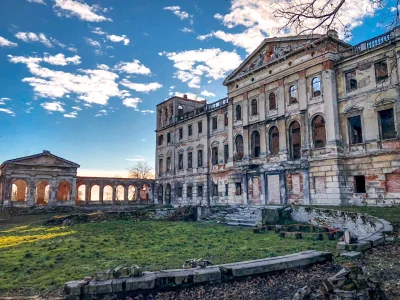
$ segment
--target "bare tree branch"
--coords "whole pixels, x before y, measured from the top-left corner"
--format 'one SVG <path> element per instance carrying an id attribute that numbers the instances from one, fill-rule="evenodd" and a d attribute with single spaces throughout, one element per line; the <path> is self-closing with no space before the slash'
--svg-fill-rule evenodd
<path id="1" fill-rule="evenodd" d="M 145 179 L 149 179 L 153 178 L 152 167 L 149 165 L 144 161 L 139 161 L 134 166 L 129 169 L 129 176 L 130 178 Z"/>

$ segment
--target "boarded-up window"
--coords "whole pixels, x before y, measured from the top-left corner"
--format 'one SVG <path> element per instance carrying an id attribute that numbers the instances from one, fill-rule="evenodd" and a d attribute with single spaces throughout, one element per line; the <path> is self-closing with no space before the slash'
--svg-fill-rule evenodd
<path id="1" fill-rule="evenodd" d="M 290 135 L 291 151 L 291 157 L 293 160 L 300 159 L 301 157 L 301 137 L 300 126 L 299 122 L 295 121 L 290 125 L 290 129 L 289 131 Z"/>
<path id="2" fill-rule="evenodd" d="M 376 82 L 379 83 L 388 79 L 388 69 L 386 61 L 381 61 L 377 63 L 375 63 L 375 72 Z"/>
<path id="3" fill-rule="evenodd" d="M 243 139 L 242 135 L 237 135 L 235 139 L 235 149 L 236 147 L 235 159 L 240 160 L 243 158 L 244 151 L 243 144 Z"/>
<path id="4" fill-rule="evenodd" d="M 394 138 L 396 137 L 396 133 L 395 126 L 393 109 L 386 109 L 388 110 L 383 110 L 378 112 L 379 114 L 380 128 L 381 138 L 384 139 L 389 139 Z"/>
<path id="5" fill-rule="evenodd" d="M 361 143 L 363 142 L 362 131 L 361 117 L 359 116 L 356 116 L 348 118 L 349 130 L 350 144 L 356 144 Z"/>
<path id="6" fill-rule="evenodd" d="M 386 174 L 386 180 L 387 192 L 390 193 L 400 193 L 400 174 Z"/>
<path id="7" fill-rule="evenodd" d="M 315 117 L 314 118 L 312 122 L 313 135 L 314 145 L 315 148 L 322 148 L 326 146 L 326 136 L 325 121 L 323 117 L 319 115 Z"/>
<path id="8" fill-rule="evenodd" d="M 275 126 L 274 126 L 270 129 L 269 140 L 269 146 L 270 154 L 273 155 L 277 155 L 279 152 L 279 131 L 277 127 Z"/>
<path id="9" fill-rule="evenodd" d="M 347 92 L 350 92 L 356 90 L 357 88 L 356 70 L 352 70 L 352 71 L 345 73 L 346 89 Z"/>
<path id="10" fill-rule="evenodd" d="M 276 98 L 275 93 L 270 93 L 269 98 L 269 110 L 275 110 L 276 108 Z"/>
<path id="11" fill-rule="evenodd" d="M 251 136 L 251 142 L 252 156 L 256 158 L 260 156 L 260 135 L 258 131 L 253 131 L 252 135 Z"/>
<path id="12" fill-rule="evenodd" d="M 236 120 L 241 120 L 242 118 L 241 110 L 241 106 L 239 105 L 237 105 L 235 111 L 236 109 L 235 115 L 236 113 Z"/>
<path id="13" fill-rule="evenodd" d="M 317 193 L 325 193 L 325 177 L 315 177 L 315 189 Z"/>
<path id="14" fill-rule="evenodd" d="M 291 178 L 292 180 L 292 193 L 295 194 L 299 194 L 301 193 L 300 178 L 299 174 L 292 174 Z"/>

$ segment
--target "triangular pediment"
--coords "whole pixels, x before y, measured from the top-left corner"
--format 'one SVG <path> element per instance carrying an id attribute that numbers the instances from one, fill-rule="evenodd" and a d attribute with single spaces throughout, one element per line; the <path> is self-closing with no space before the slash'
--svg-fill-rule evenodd
<path id="1" fill-rule="evenodd" d="M 378 107 L 388 105 L 393 105 L 396 101 L 396 99 L 384 98 L 377 101 L 373 104 L 373 107 Z"/>
<path id="2" fill-rule="evenodd" d="M 349 115 L 354 114 L 358 114 L 365 108 L 357 106 L 353 106 L 351 107 L 346 109 L 346 110 L 342 113 L 346 115 L 351 114 Z"/>
<path id="3" fill-rule="evenodd" d="M 79 165 L 75 163 L 54 155 L 47 151 L 44 152 L 39 154 L 23 157 L 10 160 L 4 162 L 3 164 L 16 164 L 20 165 L 41 166 L 53 166 L 71 168 L 77 168 L 80 166 Z"/>

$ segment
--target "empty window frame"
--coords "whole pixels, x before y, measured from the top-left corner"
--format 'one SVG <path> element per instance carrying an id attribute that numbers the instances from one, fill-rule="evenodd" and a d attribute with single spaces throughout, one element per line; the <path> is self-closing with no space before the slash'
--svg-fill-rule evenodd
<path id="1" fill-rule="evenodd" d="M 179 139 L 181 140 L 183 137 L 183 128 L 179 128 Z"/>
<path id="2" fill-rule="evenodd" d="M 192 125 L 188 125 L 188 136 L 192 136 Z"/>
<path id="3" fill-rule="evenodd" d="M 178 108 L 178 116 L 181 117 L 183 116 L 183 112 L 184 112 L 183 106 L 179 105 Z"/>
<path id="4" fill-rule="evenodd" d="M 182 198 L 183 194 L 183 190 L 182 186 L 178 186 L 177 192 L 177 196 L 180 198 Z"/>
<path id="5" fill-rule="evenodd" d="M 314 144 L 314 148 L 324 148 L 326 145 L 326 134 L 325 121 L 323 117 L 319 115 L 318 115 L 313 118 L 312 122 L 313 140 Z"/>
<path id="6" fill-rule="evenodd" d="M 236 148 L 235 159 L 237 160 L 241 160 L 243 158 L 244 152 L 243 140 L 243 136 L 239 134 L 239 135 L 236 136 L 235 141 L 235 150 Z"/>
<path id="7" fill-rule="evenodd" d="M 270 129 L 269 134 L 269 150 L 271 155 L 277 155 L 279 152 L 279 131 L 277 127 L 278 126 L 274 126 Z"/>
<path id="8" fill-rule="evenodd" d="M 242 186 L 240 182 L 236 182 L 235 185 L 235 195 L 242 195 Z"/>
<path id="9" fill-rule="evenodd" d="M 198 124 L 198 132 L 199 134 L 202 133 L 202 121 L 199 121 Z"/>
<path id="10" fill-rule="evenodd" d="M 380 129 L 380 135 L 382 140 L 396 138 L 397 133 L 395 128 L 394 111 L 392 108 L 390 109 L 382 110 L 378 112 Z"/>
<path id="11" fill-rule="evenodd" d="M 191 200 L 192 196 L 192 186 L 188 186 L 187 188 L 187 192 L 186 195 L 187 193 L 187 198 L 190 198 Z"/>
<path id="12" fill-rule="evenodd" d="M 167 133 L 167 143 L 168 145 L 171 141 L 171 133 Z"/>
<path id="13" fill-rule="evenodd" d="M 365 176 L 361 175 L 357 175 L 359 176 L 354 176 L 354 192 L 357 193 L 366 193 L 366 189 Z"/>
<path id="14" fill-rule="evenodd" d="M 356 70 L 351 70 L 353 71 L 346 72 L 345 75 L 346 87 L 346 91 L 349 92 L 356 90 L 358 86 L 356 76 Z"/>
<path id="15" fill-rule="evenodd" d="M 218 196 L 218 184 L 213 184 L 213 188 L 212 193 L 213 196 Z"/>
<path id="16" fill-rule="evenodd" d="M 229 184 L 225 184 L 225 196 L 228 196 L 229 194 Z"/>
<path id="17" fill-rule="evenodd" d="M 251 115 L 254 116 L 258 114 L 258 107 L 257 100 L 255 99 L 253 99 L 251 103 Z"/>
<path id="18" fill-rule="evenodd" d="M 164 108 L 164 121 L 167 121 L 168 119 L 168 108 L 166 108 L 168 107 Z"/>
<path id="19" fill-rule="evenodd" d="M 350 117 L 348 118 L 349 136 L 349 140 L 350 144 L 356 144 L 363 143 L 362 130 L 361 116 L 359 115 L 357 116 Z"/>
<path id="20" fill-rule="evenodd" d="M 167 157 L 166 162 L 167 172 L 171 172 L 171 157 Z"/>
<path id="21" fill-rule="evenodd" d="M 241 105 L 236 105 L 235 112 L 235 117 L 237 121 L 240 120 L 242 120 Z"/>
<path id="22" fill-rule="evenodd" d="M 251 143 L 252 155 L 254 158 L 258 158 L 260 155 L 260 135 L 258 131 L 253 131 L 253 132 L 251 135 Z"/>
<path id="23" fill-rule="evenodd" d="M 213 117 L 212 120 L 212 130 L 217 130 L 217 117 Z"/>
<path id="24" fill-rule="evenodd" d="M 225 144 L 224 147 L 224 163 L 226 164 L 228 162 L 229 154 L 229 149 L 228 144 Z"/>
<path id="25" fill-rule="evenodd" d="M 179 170 L 183 170 L 183 153 L 180 153 L 178 156 L 178 168 Z"/>
<path id="26" fill-rule="evenodd" d="M 160 147 L 163 143 L 164 137 L 165 136 L 161 135 L 158 137 L 158 144 Z"/>
<path id="27" fill-rule="evenodd" d="M 313 97 L 317 97 L 321 95 L 321 82 L 320 78 L 316 77 L 314 77 L 311 84 L 312 86 L 312 93 Z"/>
<path id="28" fill-rule="evenodd" d="M 192 152 L 188 152 L 188 168 L 191 169 L 192 169 Z"/>
<path id="29" fill-rule="evenodd" d="M 197 196 L 199 197 L 203 197 L 203 187 L 204 186 L 200 185 L 198 186 L 197 187 Z"/>
<path id="30" fill-rule="evenodd" d="M 387 62 L 385 61 L 381 61 L 374 64 L 375 70 L 375 74 L 376 82 L 379 83 L 384 81 L 388 79 L 388 69 Z"/>
<path id="31" fill-rule="evenodd" d="M 301 158 L 301 135 L 300 126 L 299 122 L 296 121 L 291 124 L 289 128 L 290 146 L 290 150 L 291 158 L 292 160 L 296 160 Z"/>
<path id="32" fill-rule="evenodd" d="M 198 152 L 197 159 L 198 163 L 198 167 L 202 167 L 203 165 L 203 150 L 198 150 L 197 154 Z"/>
<path id="33" fill-rule="evenodd" d="M 212 150 L 212 165 L 217 165 L 218 163 L 218 147 L 213 147 Z"/>
<path id="34" fill-rule="evenodd" d="M 163 171 L 163 159 L 159 159 L 159 173 L 161 174 Z"/>
<path id="35" fill-rule="evenodd" d="M 297 96 L 297 89 L 296 85 L 293 85 L 289 87 L 289 105 L 293 104 L 298 103 Z"/>
<path id="36" fill-rule="evenodd" d="M 275 93 L 270 93 L 269 96 L 269 110 L 275 110 L 277 108 L 276 103 L 276 97 Z"/>

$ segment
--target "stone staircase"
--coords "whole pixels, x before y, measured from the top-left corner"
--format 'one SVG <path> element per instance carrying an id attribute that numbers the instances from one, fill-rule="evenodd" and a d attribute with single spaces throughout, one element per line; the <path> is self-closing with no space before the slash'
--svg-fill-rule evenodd
<path id="1" fill-rule="evenodd" d="M 233 206 L 228 208 L 221 210 L 207 217 L 207 220 L 219 221 L 220 223 L 232 226 L 241 226 L 256 227 L 261 221 L 261 209 L 257 207 L 245 206 Z"/>

